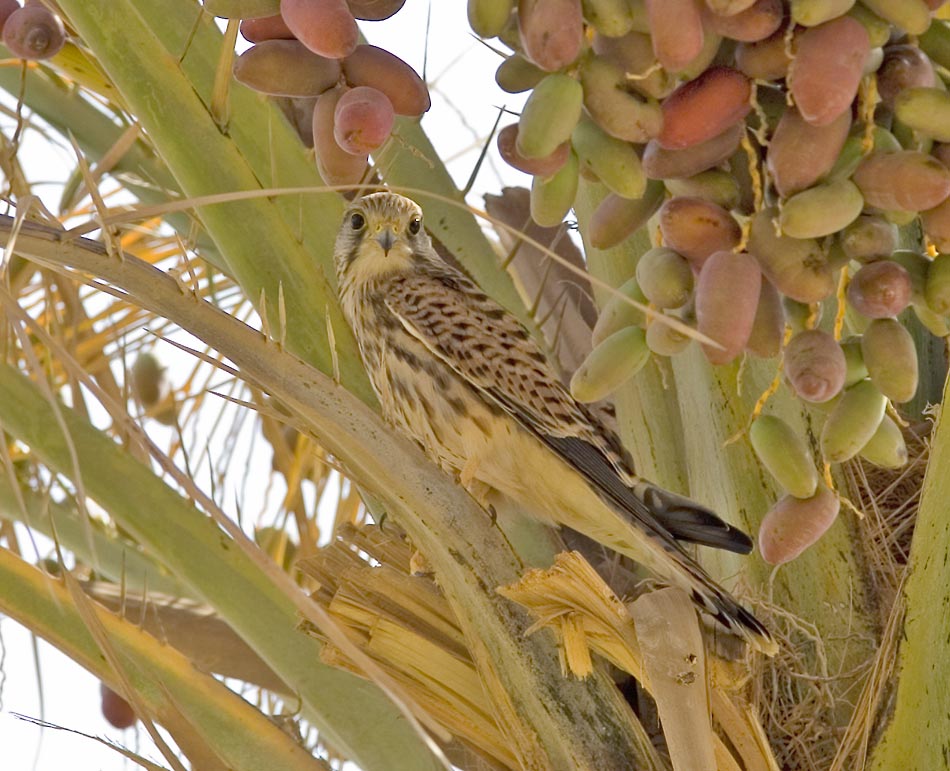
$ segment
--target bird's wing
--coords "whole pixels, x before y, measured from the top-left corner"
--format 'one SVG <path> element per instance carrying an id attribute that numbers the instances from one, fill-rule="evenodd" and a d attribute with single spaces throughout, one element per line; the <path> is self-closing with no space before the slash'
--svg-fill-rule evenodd
<path id="1" fill-rule="evenodd" d="M 672 536 L 741 553 L 752 550 L 750 538 L 703 507 L 636 478 L 619 437 L 572 397 L 549 365 L 547 357 L 516 318 L 491 299 L 466 277 L 446 267 L 404 276 L 394 280 L 386 295 L 386 305 L 405 329 L 462 378 L 527 429 L 591 483 L 598 492 L 645 529 L 666 540 Z"/>

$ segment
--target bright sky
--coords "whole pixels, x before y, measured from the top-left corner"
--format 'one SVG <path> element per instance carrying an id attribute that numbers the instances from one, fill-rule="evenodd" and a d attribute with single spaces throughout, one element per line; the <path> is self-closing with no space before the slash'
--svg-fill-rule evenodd
<path id="1" fill-rule="evenodd" d="M 37 727 L 13 717 L 12 712 L 42 719 L 67 728 L 116 741 L 165 766 L 144 730 L 118 731 L 101 718 L 98 680 L 42 641 L 34 641 L 26 630 L 8 618 L 0 622 L 0 767 L 5 771 L 49 771 L 67 768 L 79 771 L 112 771 L 136 767 L 117 753 L 88 738 L 70 733 Z M 459 185 L 466 181 L 502 104 L 518 111 L 524 98 L 503 93 L 494 83 L 493 72 L 500 59 L 471 37 L 465 16 L 465 2 L 433 2 L 426 77 L 432 86 L 433 107 L 422 122 Z M 421 72 L 426 52 L 425 31 L 429 0 L 408 0 L 404 8 L 389 21 L 360 24 L 368 40 L 397 54 Z M 33 132 L 26 136 L 19 157 L 34 188 L 51 210 L 57 210 L 61 184 L 76 163 L 63 148 L 52 149 Z M 479 176 L 471 201 L 481 207 L 481 193 L 498 191 L 503 184 L 530 184 L 529 177 L 507 168 L 493 151 Z M 4 130 L 9 134 L 10 120 L 3 119 Z M 34 659 L 34 644 L 39 658 Z"/>

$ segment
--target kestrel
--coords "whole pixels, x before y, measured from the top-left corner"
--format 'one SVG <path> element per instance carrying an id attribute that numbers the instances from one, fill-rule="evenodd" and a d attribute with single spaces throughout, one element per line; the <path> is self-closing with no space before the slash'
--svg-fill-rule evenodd
<path id="1" fill-rule="evenodd" d="M 422 208 L 408 198 L 384 191 L 357 199 L 346 210 L 335 246 L 335 262 L 343 311 L 354 332 L 366 368 L 386 418 L 420 444 L 432 459 L 457 478 L 483 505 L 495 495 L 507 496 L 536 518 L 569 527 L 638 562 L 665 581 L 687 590 L 699 608 L 762 651 L 773 653 L 776 645 L 763 625 L 705 573 L 676 539 L 746 553 L 752 549 L 751 539 L 707 509 L 636 476 L 629 456 L 614 431 L 589 407 L 574 400 L 540 348 L 516 318 L 481 291 L 474 282 L 438 257 L 424 228 Z"/>

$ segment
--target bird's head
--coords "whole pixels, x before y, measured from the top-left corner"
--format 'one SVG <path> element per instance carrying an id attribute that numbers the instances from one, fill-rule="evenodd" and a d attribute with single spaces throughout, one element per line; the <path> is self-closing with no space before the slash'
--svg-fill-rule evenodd
<path id="1" fill-rule="evenodd" d="M 341 285 L 356 285 L 388 274 L 407 270 L 419 259 L 431 251 L 431 242 L 422 225 L 422 210 L 415 202 L 403 196 L 388 192 L 381 192 L 365 196 L 354 201 L 345 211 L 335 246 L 335 259 L 337 276 Z"/>

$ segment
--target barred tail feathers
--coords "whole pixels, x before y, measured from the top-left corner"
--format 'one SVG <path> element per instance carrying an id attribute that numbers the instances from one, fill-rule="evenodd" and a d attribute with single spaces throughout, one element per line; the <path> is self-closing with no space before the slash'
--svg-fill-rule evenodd
<path id="1" fill-rule="evenodd" d="M 605 528 L 602 521 L 568 522 L 564 523 L 610 548 L 638 562 L 662 579 L 685 590 L 700 610 L 714 617 L 722 627 L 745 640 L 756 649 L 770 656 L 777 652 L 778 646 L 764 625 L 726 590 L 715 582 L 698 563 L 682 550 L 671 535 L 658 528 L 647 529 L 612 512 L 616 527 Z"/>
<path id="2" fill-rule="evenodd" d="M 621 478 L 599 449 L 576 437 L 558 437 L 544 433 L 543 442 L 566 462 L 556 473 L 550 473 L 550 457 L 532 442 L 526 441 L 518 448 L 520 478 L 538 479 L 535 485 L 513 484 L 511 470 L 502 464 L 481 466 L 485 482 L 504 494 L 509 495 L 542 521 L 553 521 L 576 530 L 608 548 L 631 558 L 662 579 L 687 591 L 700 609 L 712 615 L 724 628 L 748 641 L 752 646 L 770 655 L 777 651 L 777 646 L 764 626 L 730 594 L 716 583 L 678 544 L 676 537 L 745 554 L 752 549 L 751 540 L 742 532 L 722 520 L 714 513 L 685 498 L 663 490 L 644 480 L 633 477 Z"/>

